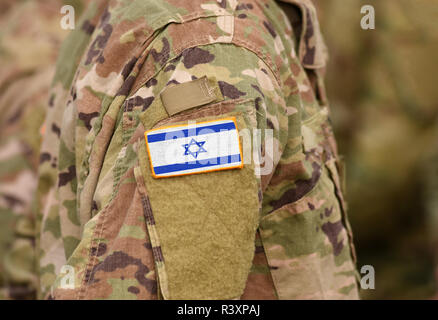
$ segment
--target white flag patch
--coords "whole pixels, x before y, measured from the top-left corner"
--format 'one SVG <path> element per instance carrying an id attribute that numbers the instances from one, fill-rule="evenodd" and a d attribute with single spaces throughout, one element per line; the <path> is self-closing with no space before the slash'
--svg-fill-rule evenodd
<path id="1" fill-rule="evenodd" d="M 235 117 L 184 125 L 180 125 L 158 128 L 145 132 L 146 143 L 152 170 L 152 175 L 156 178 L 161 178 L 230 169 L 239 168 L 243 168 L 242 156 L 240 142 Z"/>

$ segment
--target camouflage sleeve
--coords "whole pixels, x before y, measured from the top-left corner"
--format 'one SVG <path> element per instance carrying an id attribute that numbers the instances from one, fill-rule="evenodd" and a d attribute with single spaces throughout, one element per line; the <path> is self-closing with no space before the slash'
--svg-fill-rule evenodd
<path id="1" fill-rule="evenodd" d="M 161 72 L 132 96 L 128 101 L 133 110 L 144 107 L 142 101 L 154 100 L 140 117 L 143 127 L 151 136 L 146 136 L 147 146 L 142 141 L 137 150 L 140 165 L 139 178 L 147 191 L 148 213 L 147 225 L 152 245 L 159 253 L 156 271 L 162 293 L 165 298 L 236 298 L 242 295 L 253 259 L 255 236 L 260 216 L 263 182 L 272 173 L 284 149 L 288 131 L 287 109 L 282 91 L 270 68 L 251 51 L 234 45 L 214 44 L 186 49 L 181 57 L 166 64 Z M 154 132 L 172 132 L 172 126 L 190 123 L 204 124 L 211 128 L 224 119 L 234 119 L 240 136 L 242 168 L 225 171 L 215 171 L 215 169 L 229 166 L 227 160 L 215 162 L 208 151 L 215 146 L 207 135 L 193 135 L 186 142 L 193 165 L 181 168 L 156 164 L 155 154 L 156 146 L 153 142 Z M 194 107 L 169 117 L 167 113 L 172 110 L 175 101 L 178 106 L 182 105 L 181 99 L 189 99 L 193 94 L 197 96 Z M 195 88 L 205 81 L 207 91 L 213 92 L 212 102 L 202 105 L 202 94 L 198 94 Z M 261 154 L 264 160 L 264 166 L 260 168 L 259 164 Z M 197 158 L 210 161 L 202 168 L 203 162 Z M 201 173 L 191 176 L 191 172 Z M 204 144 L 199 148 L 198 141 Z M 170 155 L 169 163 L 174 162 Z M 235 155 L 230 151 L 227 155 Z"/>
<path id="2" fill-rule="evenodd" d="M 125 298 L 132 294 L 142 298 L 154 296 L 156 274 L 161 294 L 166 298 L 236 298 L 242 296 L 253 261 L 256 231 L 260 214 L 263 183 L 261 177 L 271 174 L 284 149 L 288 130 L 288 112 L 278 83 L 269 67 L 251 51 L 234 45 L 220 43 L 186 49 L 183 54 L 163 65 L 159 72 L 131 94 L 124 103 L 124 112 L 108 148 L 94 197 L 97 216 L 105 214 L 112 225 L 118 225 L 118 234 L 109 229 L 101 236 L 96 248 L 104 258 L 92 269 L 90 287 L 94 287 L 93 295 L 108 298 L 104 283 L 114 283 L 111 298 Z M 234 119 L 238 132 L 235 138 L 242 149 L 242 153 L 238 152 L 244 168 L 216 171 L 208 165 L 196 175 L 182 175 L 177 172 L 172 177 L 161 179 L 152 176 L 151 165 L 143 133 L 149 130 L 190 123 L 219 122 L 225 119 Z M 135 260 L 143 261 L 149 271 L 142 282 L 132 273 L 132 292 L 127 292 L 115 282 Z M 201 148 L 197 145 L 179 149 L 180 153 L 191 152 L 192 160 L 208 159 L 200 153 L 216 146 L 210 141 L 211 146 L 205 145 Z M 169 117 L 167 109 L 176 101 L 188 100 L 192 96 L 192 104 L 185 110 Z M 265 269 L 264 279 L 270 297 L 275 297 L 266 263 L 257 269 Z M 212 102 L 203 103 L 204 92 L 196 90 L 200 84 L 213 94 Z M 157 50 L 166 43 L 168 34 L 164 32 L 156 42 Z M 89 246 L 87 235 L 98 227 L 89 225 L 94 229 L 86 232 L 79 246 Z M 80 250 L 76 250 L 67 265 L 83 256 Z M 68 290 L 55 290 L 56 298 L 64 297 Z M 176 97 L 171 94 L 183 84 L 187 85 Z M 123 220 L 121 214 L 125 210 L 133 217 Z M 117 191 L 109 192 L 109 186 L 117 186 Z M 166 99 L 167 104 L 162 103 L 166 92 L 170 92 Z M 109 208 L 100 213 L 99 208 Z M 144 218 L 147 225 L 140 224 Z"/>
<path id="3" fill-rule="evenodd" d="M 75 220 L 68 205 L 73 184 L 66 184 L 69 165 L 60 158 L 59 193 L 67 206 L 61 208 L 55 205 L 46 212 L 59 213 L 63 225 L 68 227 L 62 230 L 67 259 L 65 264 L 75 269 L 74 291 L 66 289 L 62 282 L 64 274 L 60 274 L 54 285 L 53 296 L 58 299 L 78 294 L 82 297 L 123 298 L 131 297 L 150 298 L 156 295 L 156 273 L 160 290 L 165 298 L 236 298 L 242 295 L 253 261 L 256 231 L 260 214 L 263 182 L 259 176 L 271 174 L 279 159 L 287 139 L 289 121 L 288 114 L 294 111 L 286 107 L 281 87 L 271 68 L 255 53 L 245 48 L 224 42 L 228 30 L 208 31 L 214 38 L 204 45 L 200 34 L 191 34 L 199 45 L 192 45 L 184 35 L 191 26 L 187 24 L 176 24 L 162 30 L 148 47 L 140 70 L 124 74 L 126 85 L 132 78 L 137 79 L 128 92 L 120 91 L 125 96 L 121 110 L 114 113 L 112 109 L 116 99 L 105 114 L 114 118 L 114 132 L 106 148 L 101 168 L 93 194 L 85 191 L 89 186 L 82 183 L 79 174 L 78 191 L 80 208 L 91 194 L 93 199 L 92 219 L 86 224 L 73 252 L 69 250 L 69 240 L 82 222 Z M 243 151 L 238 153 L 243 168 L 238 168 L 156 180 L 152 175 L 144 135 L 145 131 L 189 122 L 221 121 L 232 118 L 241 136 L 233 137 Z M 90 101 L 85 92 L 95 85 L 94 92 L 99 91 L 99 82 L 86 82 L 95 71 L 90 69 L 81 81 L 75 80 L 74 89 L 77 93 L 79 119 L 83 119 L 79 103 Z M 202 94 L 191 87 L 178 96 L 168 94 L 167 106 L 162 102 L 165 92 L 198 81 L 214 96 L 205 103 Z M 192 95 L 192 103 L 187 110 L 169 116 L 172 100 L 188 99 L 188 95 Z M 216 16 L 195 22 L 203 27 L 218 23 Z M 121 275 L 132 283 L 127 292 L 119 282 Z M 61 148 L 70 148 L 69 138 L 61 133 Z M 42 234 L 42 247 L 56 232 Z M 143 271 L 140 278 L 129 270 L 137 265 Z M 76 130 L 90 130 L 89 123 L 84 119 L 84 127 Z M 106 124 L 104 118 L 101 124 L 102 140 Z M 262 168 L 258 168 L 254 161 L 265 162 Z M 45 225 L 54 220 L 47 215 Z M 97 256 L 88 257 L 88 252 L 95 252 Z M 93 174 L 90 166 L 89 180 Z M 224 22 L 227 29 L 230 20 Z M 41 271 L 47 270 L 43 263 Z M 87 149 L 78 153 L 87 154 Z M 182 154 L 187 151 L 181 146 Z M 100 222 L 111 228 L 102 227 Z"/>
<path id="4" fill-rule="evenodd" d="M 54 83 L 53 105 L 46 120 L 46 128 L 62 128 L 47 131 L 42 150 L 46 159 L 40 169 L 40 265 L 43 295 L 57 299 L 104 299 L 277 298 L 353 298 L 357 296 L 350 243 L 351 239 L 342 196 L 334 141 L 329 125 L 323 90 L 314 91 L 321 83 L 322 47 L 305 48 L 321 42 L 315 24 L 303 29 L 307 37 L 296 55 L 292 29 L 284 14 L 273 1 L 253 1 L 244 4 L 230 1 L 160 1 L 130 2 L 116 1 L 108 8 L 103 1 L 95 4 L 89 17 L 73 35 L 77 41 L 69 52 L 81 52 L 78 67 L 65 51 L 61 57 Z M 301 3 L 305 14 L 307 1 L 292 1 Z"/>

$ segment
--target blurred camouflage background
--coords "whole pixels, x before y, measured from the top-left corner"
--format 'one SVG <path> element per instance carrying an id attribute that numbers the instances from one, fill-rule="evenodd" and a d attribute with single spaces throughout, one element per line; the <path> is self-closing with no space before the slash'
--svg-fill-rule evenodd
<path id="1" fill-rule="evenodd" d="M 345 154 L 347 166 L 347 197 L 349 201 L 349 212 L 358 251 L 359 265 L 374 265 L 376 275 L 375 290 L 362 290 L 362 297 L 374 299 L 426 299 L 435 296 L 435 286 L 433 265 L 438 233 L 438 128 L 437 124 L 438 98 L 437 82 L 438 78 L 438 0 L 325 0 L 318 2 L 322 30 L 329 49 L 330 61 L 327 73 L 328 95 L 331 103 L 332 117 L 341 153 Z M 361 7 L 369 4 L 375 8 L 375 30 L 363 30 L 359 24 L 363 16 L 360 11 Z"/>
<path id="2" fill-rule="evenodd" d="M 63 5 L 73 5 L 78 16 L 83 8 L 83 1 L 79 0 L 66 1 L 56 0 L 0 0 L 0 299 L 34 299 L 37 283 L 34 255 L 34 221 L 32 211 L 33 194 L 36 188 L 36 172 L 39 160 L 40 133 L 49 99 L 48 92 L 52 79 L 59 48 L 62 41 L 69 32 L 60 28 L 60 10 Z"/>
<path id="3" fill-rule="evenodd" d="M 346 156 L 347 170 L 347 186 L 351 220 L 354 231 L 359 261 L 358 266 L 373 265 L 376 272 L 375 290 L 362 290 L 362 297 L 366 299 L 427 299 L 435 296 L 434 261 L 438 254 L 438 93 L 436 88 L 438 77 L 438 0 L 324 0 L 315 2 L 318 6 L 322 28 L 331 56 L 327 74 L 327 83 L 332 111 L 332 119 L 337 135 L 340 151 Z M 85 1 L 37 0 L 0 0 L 0 298 L 33 298 L 37 279 L 34 278 L 32 200 L 30 196 L 35 187 L 35 169 L 38 163 L 39 133 L 48 99 L 47 94 L 59 45 L 68 32 L 60 28 L 60 7 L 65 4 L 74 5 L 78 17 Z M 374 5 L 376 17 L 376 30 L 361 30 L 361 6 L 366 4 Z"/>

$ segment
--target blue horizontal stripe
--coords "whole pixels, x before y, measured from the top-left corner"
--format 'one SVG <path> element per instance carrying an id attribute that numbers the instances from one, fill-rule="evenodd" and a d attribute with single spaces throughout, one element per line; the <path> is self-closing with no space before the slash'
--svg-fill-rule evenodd
<path id="1" fill-rule="evenodd" d="M 154 167 L 154 171 L 156 175 L 164 174 L 169 173 L 175 172 L 176 173 L 181 171 L 201 168 L 205 168 L 214 167 L 218 165 L 237 163 L 241 162 L 240 154 L 235 154 L 235 155 L 213 158 L 184 163 Z"/>
<path id="2" fill-rule="evenodd" d="M 202 126 L 190 129 L 176 130 L 168 132 L 163 133 L 151 134 L 153 133 L 147 135 L 148 139 L 148 143 L 151 143 L 175 139 L 188 137 L 192 136 L 196 136 L 200 134 L 206 134 L 215 133 L 223 131 L 233 130 L 236 129 L 235 124 L 233 121 L 225 123 L 219 124 L 206 126 Z"/>

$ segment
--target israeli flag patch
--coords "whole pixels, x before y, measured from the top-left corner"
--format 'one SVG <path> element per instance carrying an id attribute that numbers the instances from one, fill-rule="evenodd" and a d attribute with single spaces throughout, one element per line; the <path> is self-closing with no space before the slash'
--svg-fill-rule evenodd
<path id="1" fill-rule="evenodd" d="M 151 166 L 152 174 L 154 178 L 162 178 L 239 168 L 243 167 L 241 146 L 235 117 L 233 117 L 217 120 L 156 128 L 145 132 L 145 138 Z"/>

